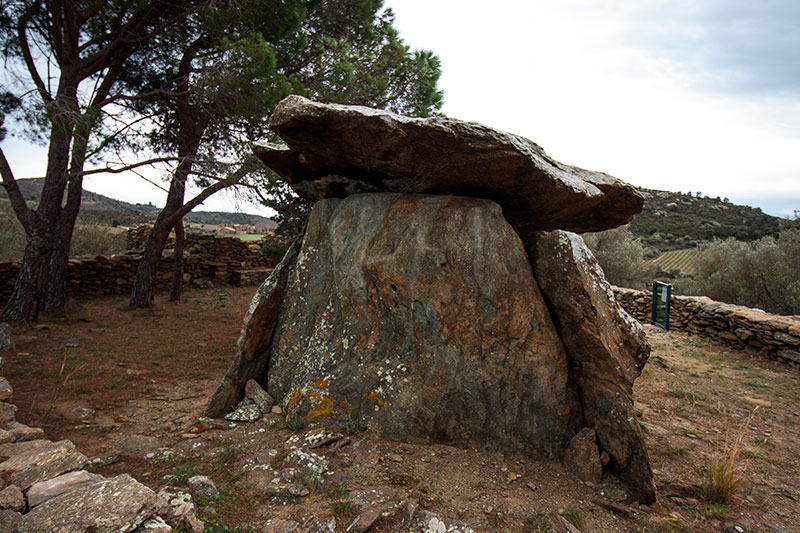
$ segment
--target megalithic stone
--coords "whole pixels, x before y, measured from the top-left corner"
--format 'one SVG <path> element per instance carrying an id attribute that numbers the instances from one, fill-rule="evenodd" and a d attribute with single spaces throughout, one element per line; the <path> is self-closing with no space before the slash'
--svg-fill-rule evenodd
<path id="1" fill-rule="evenodd" d="M 341 197 L 360 192 L 402 192 L 457 195 L 489 199 L 501 205 L 505 217 L 518 232 L 559 229 L 580 232 L 605 230 L 627 223 L 643 207 L 643 198 L 635 188 L 610 175 L 559 163 L 547 155 L 542 148 L 528 139 L 475 123 L 442 117 L 412 118 L 365 107 L 318 103 L 293 94 L 278 104 L 270 120 L 270 128 L 281 136 L 287 146 L 256 144 L 253 150 L 267 165 L 280 175 L 302 196 L 313 201 L 329 197 Z"/>
<path id="2" fill-rule="evenodd" d="M 588 426 L 595 430 L 599 446 L 611 456 L 610 469 L 626 486 L 636 500 L 650 504 L 655 501 L 652 470 L 642 433 L 634 413 L 632 388 L 649 356 L 650 348 L 641 325 L 618 305 L 599 265 L 579 235 L 555 230 L 527 236 L 524 240 L 533 264 L 534 273 L 568 354 L 573 376 L 577 382 L 585 419 Z"/>

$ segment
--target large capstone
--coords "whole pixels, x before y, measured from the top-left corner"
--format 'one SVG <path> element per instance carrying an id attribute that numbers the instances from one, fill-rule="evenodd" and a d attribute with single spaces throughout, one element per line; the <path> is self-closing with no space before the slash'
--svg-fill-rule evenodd
<path id="1" fill-rule="evenodd" d="M 627 223 L 643 207 L 643 198 L 635 188 L 610 175 L 563 164 L 552 159 L 536 144 L 528 139 L 479 124 L 444 117 L 412 118 L 364 107 L 317 103 L 293 94 L 278 105 L 270 121 L 270 128 L 281 136 L 288 146 L 256 145 L 253 151 L 270 167 L 278 173 L 302 196 L 314 201 L 321 198 L 346 196 L 355 193 L 379 191 L 458 195 L 490 199 L 502 206 L 505 217 L 520 234 L 538 230 L 562 229 L 579 232 L 609 229 Z"/>
<path id="2" fill-rule="evenodd" d="M 245 331 L 271 330 L 271 340 L 252 355 L 252 360 L 266 360 L 265 370 L 268 392 L 281 402 L 288 416 L 302 416 L 312 422 L 358 418 L 368 422 L 373 431 L 388 438 L 421 441 L 442 441 L 529 452 L 539 456 L 560 457 L 572 436 L 580 429 L 582 415 L 565 351 L 548 313 L 520 239 L 503 217 L 500 207 L 491 201 L 460 197 L 392 194 L 384 193 L 323 200 L 314 207 L 296 262 L 289 268 L 282 303 L 273 324 L 245 325 Z M 270 305 L 270 296 L 261 294 L 248 316 L 274 316 L 259 313 L 258 305 Z M 221 387 L 219 398 L 240 397 Z M 240 349 L 251 344 L 243 337 Z M 246 377 L 237 368 L 239 382 Z"/>

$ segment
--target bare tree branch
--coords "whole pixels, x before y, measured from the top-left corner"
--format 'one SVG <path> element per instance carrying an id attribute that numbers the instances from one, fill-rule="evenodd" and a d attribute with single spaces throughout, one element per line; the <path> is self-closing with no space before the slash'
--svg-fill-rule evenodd
<path id="1" fill-rule="evenodd" d="M 27 229 L 33 222 L 34 213 L 28 208 L 23 196 L 15 179 L 13 173 L 1 147 L 0 149 L 0 174 L 2 175 L 3 185 L 6 188 L 10 202 L 15 213 L 19 219 Z"/>

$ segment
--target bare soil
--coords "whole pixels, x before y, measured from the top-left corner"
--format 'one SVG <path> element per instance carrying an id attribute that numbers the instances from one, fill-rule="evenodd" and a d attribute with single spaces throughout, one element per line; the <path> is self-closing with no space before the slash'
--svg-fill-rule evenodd
<path id="1" fill-rule="evenodd" d="M 646 327 L 654 352 L 635 388 L 636 405 L 648 444 L 659 493 L 657 503 L 636 518 L 603 508 L 598 500 L 614 501 L 617 490 L 606 482 L 595 488 L 576 480 L 558 464 L 443 445 L 406 444 L 360 435 L 337 451 L 321 448 L 335 473 L 326 480 L 305 479 L 310 495 L 286 501 L 269 498 L 236 464 L 264 450 L 277 450 L 273 463 L 279 468 L 293 433 L 279 414 L 270 415 L 258 422 L 223 431 L 197 426 L 206 403 L 228 366 L 253 288 L 190 290 L 180 304 L 158 300 L 155 310 L 129 310 L 124 298 L 102 297 L 85 301 L 83 316 L 43 316 L 37 325 L 15 327 L 16 352 L 0 352 L 4 360 L 0 373 L 12 381 L 18 421 L 44 429 L 49 440 L 71 439 L 88 457 L 119 449 L 129 435 L 156 436 L 160 445 L 187 453 L 146 459 L 139 453 L 123 453 L 119 462 L 95 470 L 105 475 L 127 472 L 153 488 L 184 483 L 189 474 L 209 474 L 223 493 L 217 501 L 204 501 L 217 512 L 204 515 L 217 531 L 257 531 L 265 519 L 335 516 L 342 532 L 355 514 L 347 495 L 366 487 L 387 486 L 419 499 L 423 505 L 440 516 L 462 520 L 478 531 L 538 531 L 542 515 L 561 514 L 580 524 L 581 531 L 720 531 L 724 519 L 733 520 L 755 531 L 800 531 L 800 375 L 796 368 L 757 358 L 685 333 Z M 727 504 L 710 504 L 701 492 L 714 458 L 728 456 L 735 447 L 734 469 L 743 481 Z M 381 522 L 373 531 L 396 531 L 396 519 Z M 627 504 L 629 512 L 640 507 Z"/>

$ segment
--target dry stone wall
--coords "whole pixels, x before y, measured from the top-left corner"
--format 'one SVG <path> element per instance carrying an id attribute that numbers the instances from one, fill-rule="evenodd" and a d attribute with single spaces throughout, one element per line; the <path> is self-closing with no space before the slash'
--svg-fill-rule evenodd
<path id="1" fill-rule="evenodd" d="M 233 237 L 218 238 L 211 235 L 189 233 L 186 237 L 185 250 L 184 283 L 199 286 L 220 284 L 243 285 L 258 285 L 264 280 L 274 266 L 271 261 L 260 253 L 260 244 L 250 244 Z M 77 297 L 129 293 L 132 287 L 141 252 L 135 249 L 108 257 L 102 256 L 71 258 L 68 265 L 68 293 Z M 0 305 L 4 304 L 10 296 L 19 273 L 19 263 L 0 263 Z M 158 267 L 158 286 L 162 288 L 170 286 L 174 262 L 172 250 L 167 248 Z M 128 239 L 129 244 L 139 242 L 142 231 L 140 227 L 130 231 L 133 237 Z"/>
<path id="2" fill-rule="evenodd" d="M 724 342 L 744 350 L 754 355 L 762 355 L 785 362 L 800 363 L 800 317 L 773 315 L 760 310 L 714 301 L 706 297 L 694 296 L 672 296 L 670 319 L 670 328 L 685 330 L 693 334 L 707 336 Z M 615 297 L 631 315 L 642 321 L 649 321 L 651 317 L 651 292 L 614 287 Z"/>

